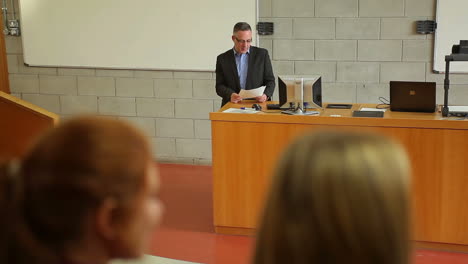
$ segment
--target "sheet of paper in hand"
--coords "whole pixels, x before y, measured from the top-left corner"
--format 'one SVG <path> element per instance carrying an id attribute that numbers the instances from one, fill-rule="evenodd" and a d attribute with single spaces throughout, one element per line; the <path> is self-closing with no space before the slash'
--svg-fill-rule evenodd
<path id="1" fill-rule="evenodd" d="M 248 90 L 241 90 L 239 94 L 243 99 L 248 98 L 254 98 L 263 95 L 264 91 L 266 86 L 262 86 L 257 88 Z"/>

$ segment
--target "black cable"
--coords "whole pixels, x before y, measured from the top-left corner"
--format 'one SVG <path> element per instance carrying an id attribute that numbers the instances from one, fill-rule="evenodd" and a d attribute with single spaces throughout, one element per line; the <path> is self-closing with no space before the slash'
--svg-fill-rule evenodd
<path id="1" fill-rule="evenodd" d="M 379 97 L 379 101 L 382 103 L 378 104 L 377 104 L 376 108 L 379 109 L 386 109 L 390 108 L 390 103 L 387 99 L 383 97 Z"/>
<path id="2" fill-rule="evenodd" d="M 390 103 L 391 102 L 387 99 L 383 97 L 379 97 L 379 101 L 383 104 L 385 104 L 389 105 Z"/>

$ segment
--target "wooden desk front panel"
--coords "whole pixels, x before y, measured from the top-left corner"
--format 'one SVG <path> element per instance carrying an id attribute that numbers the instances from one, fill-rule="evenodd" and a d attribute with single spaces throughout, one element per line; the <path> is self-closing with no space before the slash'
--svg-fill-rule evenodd
<path id="1" fill-rule="evenodd" d="M 403 144 L 409 153 L 413 168 L 412 183 L 412 195 L 414 218 L 414 240 L 455 244 L 468 244 L 468 179 L 467 165 L 468 161 L 468 130 L 460 129 L 418 128 L 369 126 L 318 125 L 308 124 L 289 124 L 269 122 L 241 122 L 212 120 L 214 187 L 214 214 L 215 226 L 248 229 L 254 229 L 262 209 L 265 196 L 280 153 L 291 140 L 299 134 L 309 130 L 322 129 L 345 129 L 363 131 L 375 131 L 391 136 Z"/>

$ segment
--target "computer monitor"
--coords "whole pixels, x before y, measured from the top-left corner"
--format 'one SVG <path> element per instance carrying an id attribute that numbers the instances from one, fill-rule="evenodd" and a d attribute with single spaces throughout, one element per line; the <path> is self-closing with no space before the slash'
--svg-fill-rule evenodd
<path id="1" fill-rule="evenodd" d="M 307 109 L 320 108 L 322 107 L 322 99 L 321 76 L 315 75 L 278 75 L 278 81 L 279 99 L 280 109 L 286 109 L 297 108 L 299 107 L 303 110 Z"/>

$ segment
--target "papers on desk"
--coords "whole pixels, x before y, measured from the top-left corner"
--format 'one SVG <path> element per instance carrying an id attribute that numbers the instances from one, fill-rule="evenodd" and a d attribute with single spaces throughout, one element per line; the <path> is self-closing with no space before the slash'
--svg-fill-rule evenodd
<path id="1" fill-rule="evenodd" d="M 387 109 L 372 108 L 364 108 L 364 107 L 359 110 L 361 111 L 370 111 L 381 112 L 385 112 L 386 110 Z"/>
<path id="2" fill-rule="evenodd" d="M 266 87 L 267 86 L 262 86 L 257 88 L 248 90 L 241 90 L 239 94 L 242 98 L 254 98 L 263 95 L 264 91 Z"/>
<path id="3" fill-rule="evenodd" d="M 223 111 L 225 113 L 242 113 L 253 114 L 261 112 L 262 111 L 256 111 L 255 109 L 251 108 L 230 108 Z"/>

